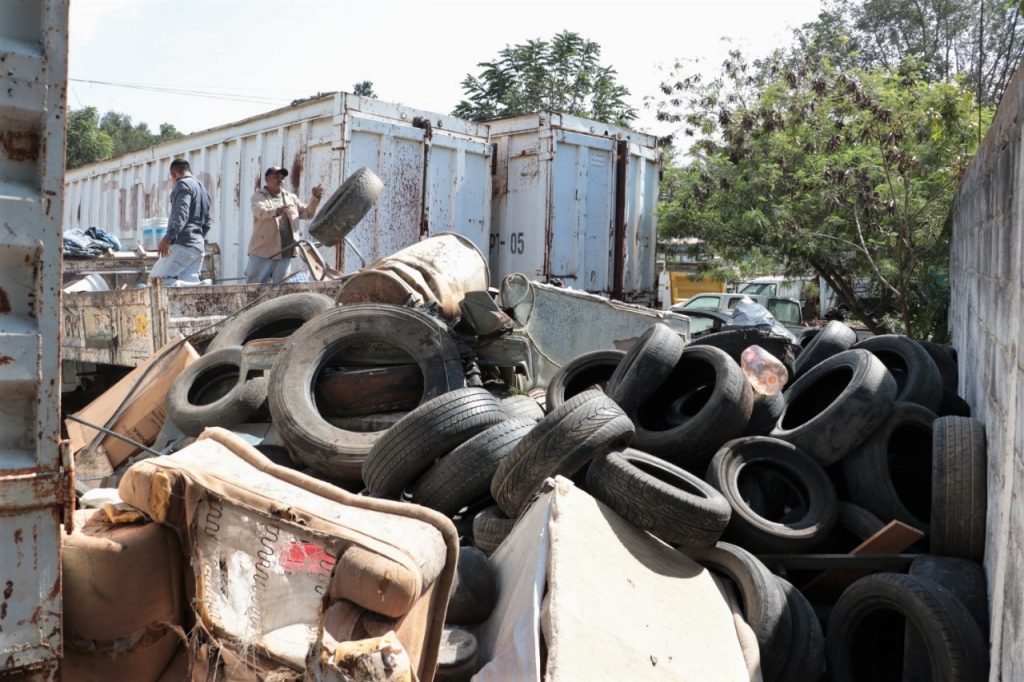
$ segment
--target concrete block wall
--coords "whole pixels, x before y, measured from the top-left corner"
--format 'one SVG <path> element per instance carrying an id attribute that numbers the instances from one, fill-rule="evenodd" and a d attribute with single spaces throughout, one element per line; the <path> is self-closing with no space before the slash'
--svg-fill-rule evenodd
<path id="1" fill-rule="evenodd" d="M 986 426 L 988 445 L 988 526 L 985 565 L 989 580 L 992 665 L 989 680 L 1004 682 L 1024 681 L 1024 504 L 1020 498 L 1024 488 L 1024 316 L 1024 142 L 1024 65 L 1020 67 L 1004 95 L 994 122 L 958 190 L 953 209 L 950 273 L 951 289 L 950 329 L 959 357 L 960 392 Z"/>

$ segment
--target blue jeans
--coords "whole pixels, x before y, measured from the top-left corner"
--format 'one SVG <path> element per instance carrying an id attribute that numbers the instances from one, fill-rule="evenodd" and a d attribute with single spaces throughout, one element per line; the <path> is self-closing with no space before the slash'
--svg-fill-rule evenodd
<path id="1" fill-rule="evenodd" d="M 191 247 L 171 244 L 168 256 L 159 258 L 149 274 L 149 279 L 161 279 L 164 286 L 178 286 L 197 285 L 201 282 L 199 278 L 204 256 L 203 252 Z"/>
<path id="2" fill-rule="evenodd" d="M 269 259 L 253 255 L 249 255 L 245 273 L 247 283 L 266 283 L 271 282 L 275 284 L 282 283 L 286 278 L 290 282 L 301 281 L 298 276 L 288 279 L 291 272 L 292 258 Z"/>

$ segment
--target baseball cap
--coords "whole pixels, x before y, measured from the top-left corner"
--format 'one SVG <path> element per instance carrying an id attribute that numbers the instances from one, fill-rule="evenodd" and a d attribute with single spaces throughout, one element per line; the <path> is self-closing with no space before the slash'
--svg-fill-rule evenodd
<path id="1" fill-rule="evenodd" d="M 266 171 L 264 175 L 265 178 L 274 173 L 281 173 L 284 177 L 288 177 L 288 170 L 282 167 L 276 166 L 270 166 Z"/>

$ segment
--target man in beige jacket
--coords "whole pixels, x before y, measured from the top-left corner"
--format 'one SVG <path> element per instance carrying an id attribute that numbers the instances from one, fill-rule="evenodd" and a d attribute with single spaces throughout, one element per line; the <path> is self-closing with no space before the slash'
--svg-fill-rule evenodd
<path id="1" fill-rule="evenodd" d="M 289 277 L 294 251 L 294 245 L 298 238 L 298 219 L 311 219 L 315 213 L 324 191 L 320 184 L 312 188 L 312 198 L 308 204 L 302 203 L 296 195 L 283 189 L 283 180 L 289 174 L 286 169 L 276 166 L 272 166 L 265 171 L 265 186 L 255 192 L 251 200 L 251 206 L 254 218 L 254 226 L 248 249 L 248 263 L 246 269 L 246 281 L 250 283 L 280 283 Z"/>

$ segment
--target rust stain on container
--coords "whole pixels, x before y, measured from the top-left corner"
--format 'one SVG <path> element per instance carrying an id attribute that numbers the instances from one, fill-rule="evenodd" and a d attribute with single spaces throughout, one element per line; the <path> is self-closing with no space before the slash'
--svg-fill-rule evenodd
<path id="1" fill-rule="evenodd" d="M 0 146 L 3 150 L 5 155 L 13 161 L 33 161 L 39 158 L 40 150 L 40 137 L 38 133 L 33 131 L 5 131 L 0 133 Z"/>
<path id="2" fill-rule="evenodd" d="M 289 175 L 293 192 L 298 192 L 300 184 L 302 172 L 304 168 L 304 153 L 300 152 L 295 157 L 292 166 L 291 171 Z"/>
<path id="3" fill-rule="evenodd" d="M 23 540 L 23 529 L 19 528 L 14 531 L 14 540 L 15 544 L 20 544 Z M 2 357 L 7 357 L 6 355 Z"/>
<path id="4" fill-rule="evenodd" d="M 11 313 L 11 308 L 10 302 L 6 292 L 3 288 L 0 288 L 0 313 Z"/>

